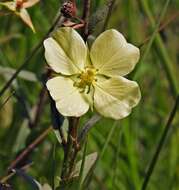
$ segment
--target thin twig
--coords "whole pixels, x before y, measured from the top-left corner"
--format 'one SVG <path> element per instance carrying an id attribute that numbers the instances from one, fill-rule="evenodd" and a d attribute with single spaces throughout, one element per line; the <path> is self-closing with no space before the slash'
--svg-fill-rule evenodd
<path id="1" fill-rule="evenodd" d="M 112 14 L 113 7 L 116 1 L 117 0 L 111 0 L 108 4 L 108 12 L 103 26 L 102 31 L 102 32 L 105 31 L 108 25 L 110 18 Z"/>
<path id="2" fill-rule="evenodd" d="M 56 19 L 48 31 L 40 41 L 31 52 L 28 57 L 27 57 L 23 63 L 16 71 L 12 76 L 7 82 L 4 86 L 0 91 L 0 98 L 9 87 L 19 74 L 28 64 L 32 58 L 38 51 L 42 46 L 43 45 L 43 41 L 49 36 L 59 22 L 59 21 L 61 17 L 61 13 Z"/>
<path id="3" fill-rule="evenodd" d="M 52 127 L 47 128 L 40 136 L 38 136 L 23 152 L 10 164 L 10 166 L 8 168 L 9 171 L 16 167 L 18 163 L 22 161 L 26 156 L 34 150 L 36 146 L 40 144 L 46 137 L 52 129 Z"/>
<path id="4" fill-rule="evenodd" d="M 38 103 L 37 103 L 35 116 L 33 122 L 32 122 L 30 127 L 33 128 L 37 126 L 39 122 L 41 114 L 42 114 L 42 112 L 44 105 L 45 102 L 47 97 L 46 94 L 47 96 L 46 92 L 46 88 L 47 87 L 43 86 L 40 92 L 39 97 Z"/>
<path id="5" fill-rule="evenodd" d="M 69 126 L 68 133 L 67 142 L 66 146 L 64 150 L 64 156 L 62 168 L 61 175 L 62 182 L 61 182 L 62 184 L 60 185 L 64 185 L 63 184 L 66 179 L 67 172 L 69 163 L 69 156 L 71 151 L 72 145 L 72 139 L 71 134 L 74 127 L 74 123 L 72 118 L 69 118 Z"/>
<path id="6" fill-rule="evenodd" d="M 170 17 L 167 21 L 160 26 L 157 32 L 161 32 L 163 30 L 170 24 L 171 24 L 171 22 L 175 20 L 179 15 L 179 11 L 177 12 Z M 145 38 L 143 42 L 138 45 L 139 49 L 140 48 L 148 42 L 151 38 L 151 36 L 147 36 L 149 37 Z"/>
<path id="7" fill-rule="evenodd" d="M 175 103 L 172 110 L 170 114 L 167 122 L 162 135 L 159 142 L 154 154 L 147 170 L 145 178 L 143 183 L 142 186 L 141 190 L 145 190 L 146 189 L 149 182 L 152 174 L 156 165 L 161 151 L 163 147 L 165 142 L 170 129 L 171 129 L 173 120 L 177 112 L 177 110 L 179 102 L 179 95 L 178 95 L 175 101 Z"/>
<path id="8" fill-rule="evenodd" d="M 90 9 L 91 0 L 84 0 L 83 13 L 82 19 L 84 22 L 85 23 L 84 28 L 83 35 L 84 41 L 86 41 L 89 33 L 88 28 L 89 23 Z"/>
<path id="9" fill-rule="evenodd" d="M 5 100 L 0 106 L 0 111 L 2 109 L 11 98 L 14 94 L 15 92 L 14 90 Z"/>
<path id="10" fill-rule="evenodd" d="M 16 174 L 15 172 L 11 171 L 11 173 L 10 173 L 6 176 L 1 179 L 0 182 L 1 183 L 5 183 L 7 181 Z M 27 164 L 21 168 L 19 169 L 24 170 L 25 170 L 32 166 L 33 163 L 29 163 Z"/>

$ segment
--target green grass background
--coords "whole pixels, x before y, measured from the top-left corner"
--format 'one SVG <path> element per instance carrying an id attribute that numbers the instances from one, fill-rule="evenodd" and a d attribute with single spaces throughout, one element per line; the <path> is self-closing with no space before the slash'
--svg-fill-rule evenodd
<path id="1" fill-rule="evenodd" d="M 145 176 L 145 172 L 155 150 L 176 97 L 178 91 L 179 77 L 179 17 L 177 17 L 159 33 L 155 33 L 153 41 L 148 41 L 141 49 L 141 60 L 136 69 L 128 78 L 133 78 L 139 83 L 142 93 L 142 100 L 129 117 L 118 122 L 113 129 L 114 121 L 109 119 L 101 119 L 89 133 L 87 147 L 87 152 L 91 153 L 96 151 L 100 154 L 104 147 L 107 137 L 113 128 L 112 135 L 101 157 L 96 166 L 94 174 L 91 178 L 89 189 L 114 190 L 140 190 Z M 0 99 L 1 104 L 14 91 L 21 97 L 20 100 L 13 95 L 3 108 L 0 108 L 0 177 L 6 175 L 7 167 L 14 158 L 44 130 L 51 125 L 50 107 L 47 101 L 38 125 L 30 131 L 28 127 L 26 112 L 33 113 L 32 109 L 37 103 L 42 85 L 40 79 L 46 68 L 43 48 L 32 59 L 25 69 L 31 72 L 24 81 L 23 76 L 17 78 L 6 93 Z M 51 24 L 59 8 L 61 1 L 53 0 L 42 0 L 39 4 L 28 10 L 30 14 L 37 32 L 33 34 L 30 29 L 23 24 L 20 19 L 11 14 L 6 16 L 0 15 L 0 87 L 2 88 L 11 74 L 1 69 L 4 68 L 12 68 L 16 70 L 22 63 L 29 54 L 31 50 L 40 40 L 47 31 Z M 124 34 L 128 41 L 136 45 L 140 45 L 146 37 L 151 36 L 158 22 L 166 0 L 117 0 L 112 12 L 109 22 L 108 28 L 115 28 Z M 179 190 L 179 115 L 176 114 L 172 127 L 167 138 L 148 186 L 148 190 Z M 60 175 L 60 171 L 63 155 L 62 149 L 58 143 L 54 134 L 50 133 L 43 143 L 38 146 L 27 159 L 34 162 L 27 173 L 37 180 L 43 183 L 47 182 L 52 185 L 53 181 L 54 175 Z M 161 24 L 165 24 L 171 17 L 179 11 L 179 0 L 171 0 L 169 5 L 162 19 Z M 18 176 L 14 176 L 8 182 L 13 185 L 15 190 L 33 189 L 28 183 Z M 105 1 L 101 0 L 92 0 L 91 14 L 104 5 Z M 104 23 L 100 23 L 95 28 L 93 35 L 96 36 L 102 29 Z M 82 1 L 78 0 L 79 17 L 82 11 Z M 93 115 L 90 113 L 81 119 L 83 122 Z"/>

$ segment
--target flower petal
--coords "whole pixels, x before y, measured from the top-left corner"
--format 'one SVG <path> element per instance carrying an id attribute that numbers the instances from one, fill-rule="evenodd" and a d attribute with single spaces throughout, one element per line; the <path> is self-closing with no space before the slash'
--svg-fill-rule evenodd
<path id="1" fill-rule="evenodd" d="M 14 1 L 10 1 L 8 2 L 0 2 L 0 5 L 4 6 L 10 10 L 12 11 L 16 11 L 16 3 Z"/>
<path id="2" fill-rule="evenodd" d="M 139 59 L 140 55 L 139 49 L 131 44 L 126 42 L 126 41 L 123 35 L 116 30 L 112 29 L 106 31 L 99 36 L 95 41 L 92 46 L 90 56 L 91 56 L 92 64 L 96 67 L 94 68 L 99 69 L 99 73 L 112 77 L 117 76 L 123 76 L 131 72 L 134 68 Z"/>
<path id="3" fill-rule="evenodd" d="M 56 40 L 59 45 L 63 50 L 68 57 L 76 68 L 83 71 L 87 56 L 87 48 L 83 40 L 79 34 L 73 29 L 69 27 L 62 27 L 53 34 L 53 38 Z"/>
<path id="4" fill-rule="evenodd" d="M 131 107 L 132 108 L 137 105 L 141 97 L 140 91 L 139 87 L 137 83 L 133 81 L 131 81 L 122 77 L 115 77 L 117 78 L 112 78 L 107 80 L 104 82 L 97 82 L 95 85 L 94 102 L 94 106 L 96 109 L 101 115 L 115 119 L 121 119 L 129 115 L 131 111 Z"/>
<path id="5" fill-rule="evenodd" d="M 67 116 L 75 117 L 79 117 L 87 112 L 89 108 L 89 105 L 82 93 L 80 93 L 78 89 L 73 86 L 73 81 L 69 78 L 58 76 L 47 81 L 47 87 L 50 93 L 50 94 L 55 101 L 56 102 L 56 106 L 58 110 L 62 115 Z"/>
<path id="6" fill-rule="evenodd" d="M 65 75 L 70 75 L 75 74 L 80 72 L 80 70 L 76 67 L 75 66 L 72 61 L 66 54 L 60 45 L 52 38 L 49 38 L 44 41 L 45 53 L 45 57 L 49 65 L 55 72 L 64 74 Z"/>
<path id="7" fill-rule="evenodd" d="M 33 6 L 39 2 L 41 0 L 27 0 L 29 1 L 25 1 L 23 4 L 23 8 L 28 8 Z"/>
<path id="8" fill-rule="evenodd" d="M 22 8 L 21 10 L 20 8 L 20 12 L 19 15 L 24 22 L 31 28 L 34 33 L 35 31 L 35 29 L 33 25 L 30 17 L 26 9 Z"/>

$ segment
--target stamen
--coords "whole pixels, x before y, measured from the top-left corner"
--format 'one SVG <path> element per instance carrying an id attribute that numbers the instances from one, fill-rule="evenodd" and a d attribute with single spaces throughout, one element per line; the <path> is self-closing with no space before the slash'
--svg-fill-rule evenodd
<path id="1" fill-rule="evenodd" d="M 80 89 L 80 93 L 83 92 L 83 93 L 86 92 L 88 94 L 90 92 L 92 83 L 94 82 L 92 81 L 97 81 L 97 79 L 95 77 L 96 73 L 96 69 L 87 67 L 86 69 L 85 67 L 85 71 L 81 72 L 81 74 L 76 78 L 79 80 L 74 83 L 74 86 L 79 88 Z"/>

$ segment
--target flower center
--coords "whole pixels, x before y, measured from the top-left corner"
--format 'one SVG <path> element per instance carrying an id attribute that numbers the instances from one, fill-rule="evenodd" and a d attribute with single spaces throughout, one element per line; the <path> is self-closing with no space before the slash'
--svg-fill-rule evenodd
<path id="1" fill-rule="evenodd" d="M 87 67 L 78 77 L 78 81 L 74 83 L 74 87 L 75 86 L 81 89 L 82 91 L 80 92 L 84 92 L 89 93 L 90 89 L 91 86 L 93 82 L 97 80 L 95 77 L 97 72 L 97 70 L 96 69 Z"/>

